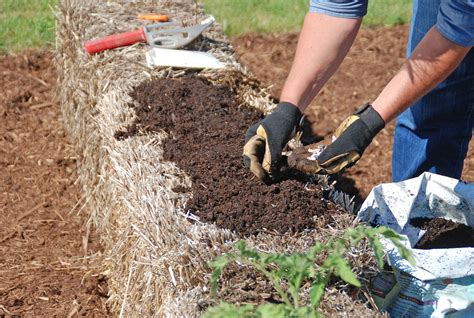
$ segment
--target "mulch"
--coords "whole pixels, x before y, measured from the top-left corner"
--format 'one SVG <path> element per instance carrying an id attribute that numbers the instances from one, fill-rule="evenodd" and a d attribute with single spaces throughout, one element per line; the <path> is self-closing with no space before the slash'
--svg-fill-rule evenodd
<path id="1" fill-rule="evenodd" d="M 71 146 L 66 137 L 62 124 L 59 106 L 51 100 L 56 81 L 56 76 L 52 63 L 53 52 L 48 51 L 29 51 L 21 54 L 0 56 L 0 84 L 2 91 L 0 102 L 0 209 L 2 213 L 0 224 L 0 316 L 35 317 L 46 317 L 109 316 L 105 303 L 108 289 L 106 281 L 94 259 L 99 259 L 100 247 L 94 231 L 88 232 L 84 226 L 87 216 L 86 212 L 79 213 L 81 204 L 76 205 L 81 198 L 81 189 L 76 183 L 76 164 Z"/>

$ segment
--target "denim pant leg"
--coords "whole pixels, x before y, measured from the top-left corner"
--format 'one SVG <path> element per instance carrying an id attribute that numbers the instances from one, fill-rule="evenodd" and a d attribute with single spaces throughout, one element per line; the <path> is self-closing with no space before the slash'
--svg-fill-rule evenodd
<path id="1" fill-rule="evenodd" d="M 392 177 L 394 182 L 400 181 L 415 177 L 427 171 L 459 179 L 461 175 L 464 161 L 472 135 L 474 124 L 474 49 L 471 49 L 458 68 L 443 82 L 401 114 L 397 119 L 395 131 L 392 162 Z M 408 56 L 436 21 L 440 0 L 413 0 L 413 14 L 407 48 Z"/>

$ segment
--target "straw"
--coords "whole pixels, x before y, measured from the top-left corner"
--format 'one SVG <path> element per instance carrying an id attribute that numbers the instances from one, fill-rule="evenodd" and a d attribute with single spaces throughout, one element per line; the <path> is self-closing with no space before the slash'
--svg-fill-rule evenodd
<path id="1" fill-rule="evenodd" d="M 189 71 L 166 68 L 149 69 L 145 64 L 146 45 L 140 44 L 91 56 L 84 51 L 82 43 L 91 39 L 137 28 L 143 23 L 135 17 L 141 12 L 158 12 L 189 25 L 206 17 L 201 7 L 191 0 L 162 1 L 158 0 L 133 1 L 61 0 L 57 10 L 57 54 L 55 60 L 58 72 L 57 98 L 61 105 L 65 126 L 74 145 L 78 163 L 78 173 L 91 221 L 96 226 L 105 254 L 104 272 L 108 273 L 109 297 L 108 303 L 114 313 L 121 316 L 172 317 L 198 317 L 211 302 L 208 289 L 210 274 L 207 262 L 230 249 L 236 238 L 232 233 L 209 224 L 188 221 L 183 209 L 188 196 L 171 191 L 177 186 L 190 184 L 190 178 L 173 163 L 163 161 L 162 141 L 167 134 L 159 133 L 132 137 L 120 141 L 114 138 L 114 133 L 130 124 L 135 116 L 129 104 L 133 102 L 128 94 L 136 86 L 153 78 L 181 77 Z M 217 23 L 192 47 L 210 52 L 227 66 L 225 70 L 204 71 L 200 74 L 215 83 L 227 83 L 245 103 L 266 111 L 275 106 L 268 92 L 237 60 L 220 27 Z M 248 244 L 266 251 L 291 252 L 305 249 L 316 240 L 337 234 L 352 224 L 353 217 L 349 215 L 337 215 L 334 228 L 323 228 L 316 230 L 296 235 L 263 233 L 248 239 Z M 342 316 L 370 316 L 374 313 L 348 297 L 344 288 L 333 286 L 328 291 L 322 309 L 334 314 L 337 305 Z M 367 247 L 354 251 L 352 259 L 360 270 L 374 265 Z M 227 301 L 244 302 L 248 295 L 243 291 L 233 294 Z M 246 284 L 251 283 L 242 271 L 230 278 Z"/>

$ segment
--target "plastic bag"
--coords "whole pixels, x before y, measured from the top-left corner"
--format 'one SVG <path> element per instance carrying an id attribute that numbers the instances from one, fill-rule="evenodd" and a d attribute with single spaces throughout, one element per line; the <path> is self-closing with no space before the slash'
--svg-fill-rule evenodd
<path id="1" fill-rule="evenodd" d="M 454 179 L 430 173 L 424 173 L 420 177 L 397 183 L 383 184 L 374 188 L 364 202 L 358 215 L 359 219 L 375 226 L 383 225 L 393 229 L 407 238 L 404 245 L 412 251 L 417 265 L 413 266 L 399 256 L 397 249 L 391 242 L 384 240 L 383 244 L 387 252 L 388 260 L 393 269 L 393 273 L 382 273 L 371 282 L 371 291 L 380 310 L 389 312 L 392 317 L 474 317 L 474 248 L 458 248 L 421 250 L 413 248 L 425 232 L 411 225 L 410 220 L 418 217 L 447 219 L 474 227 L 474 184 L 467 183 Z"/>

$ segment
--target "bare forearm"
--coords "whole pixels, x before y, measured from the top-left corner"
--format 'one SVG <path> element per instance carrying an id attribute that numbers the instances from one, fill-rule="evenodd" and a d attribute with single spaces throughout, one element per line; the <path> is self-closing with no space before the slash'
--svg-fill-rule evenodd
<path id="1" fill-rule="evenodd" d="M 451 74 L 463 59 L 468 52 L 470 48 L 460 46 L 450 41 L 444 37 L 433 27 L 415 49 L 410 57 L 404 64 L 400 70 L 387 85 L 372 104 L 375 110 L 379 113 L 386 123 L 393 119 L 407 108 L 414 102 L 420 98 Z"/>
<path id="2" fill-rule="evenodd" d="M 349 50 L 356 36 L 360 26 L 361 19 L 352 19 L 338 18 L 317 13 L 308 13 L 305 18 L 304 24 L 299 39 L 295 58 L 292 67 L 281 94 L 280 100 L 284 102 L 289 102 L 296 105 L 303 111 L 310 103 L 322 87 L 334 73 L 337 69 Z"/>

